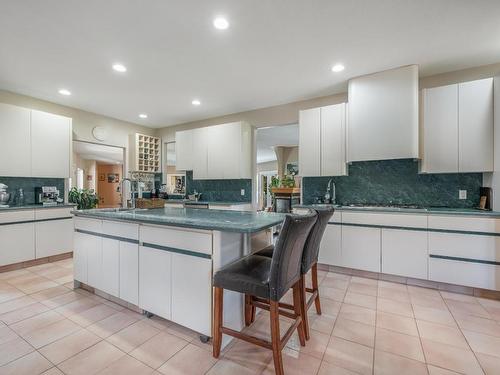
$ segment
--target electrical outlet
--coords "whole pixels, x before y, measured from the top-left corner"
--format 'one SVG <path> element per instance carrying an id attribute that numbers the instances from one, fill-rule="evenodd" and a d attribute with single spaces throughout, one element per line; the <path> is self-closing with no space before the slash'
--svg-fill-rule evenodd
<path id="1" fill-rule="evenodd" d="M 245 189 L 241 189 L 241 193 L 240 191 L 241 196 L 244 196 L 245 194 Z"/>
<path id="2" fill-rule="evenodd" d="M 460 200 L 464 200 L 467 199 L 467 190 L 459 190 L 459 198 Z"/>

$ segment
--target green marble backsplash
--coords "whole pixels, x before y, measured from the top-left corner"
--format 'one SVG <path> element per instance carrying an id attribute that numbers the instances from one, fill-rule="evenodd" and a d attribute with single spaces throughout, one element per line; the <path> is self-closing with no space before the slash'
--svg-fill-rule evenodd
<path id="1" fill-rule="evenodd" d="M 215 180 L 193 180 L 193 171 L 186 171 L 186 193 L 191 194 L 196 190 L 197 192 L 202 193 L 201 200 L 208 201 L 247 202 L 251 202 L 252 198 L 252 179 L 237 179 Z M 241 189 L 245 189 L 245 194 L 241 196 Z"/>
<path id="2" fill-rule="evenodd" d="M 348 176 L 326 177 L 305 177 L 302 181 L 303 203 L 308 204 L 316 202 L 316 198 L 325 194 L 327 183 L 331 177 L 336 185 L 336 202 L 340 204 L 365 203 L 390 204 L 414 204 L 429 207 L 473 208 L 479 205 L 480 189 L 483 182 L 482 173 L 423 174 L 418 174 L 418 161 L 411 159 L 355 162 L 348 166 Z M 463 200 L 458 199 L 458 190 L 467 190 L 467 199 Z"/>
<path id="3" fill-rule="evenodd" d="M 64 198 L 64 178 L 45 178 L 23 177 L 12 177 L 0 176 L 0 182 L 8 186 L 7 190 L 11 195 L 9 204 L 13 204 L 14 198 L 20 188 L 24 189 L 25 204 L 35 204 L 35 187 L 48 186 L 56 186 L 60 193 L 60 197 Z"/>

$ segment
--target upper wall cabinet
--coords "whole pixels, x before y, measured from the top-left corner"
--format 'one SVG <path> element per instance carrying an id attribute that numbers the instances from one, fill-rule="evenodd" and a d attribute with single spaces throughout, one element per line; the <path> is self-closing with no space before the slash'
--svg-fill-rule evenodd
<path id="1" fill-rule="evenodd" d="M 32 177 L 49 177 L 68 178 L 70 175 L 70 164 L 71 128 L 71 119 L 69 118 L 39 111 L 32 111 L 31 116 L 31 145 L 32 149 L 31 156 Z"/>
<path id="2" fill-rule="evenodd" d="M 192 130 L 188 130 L 186 131 L 180 131 L 176 132 L 175 141 L 176 163 L 176 170 L 193 170 L 193 160 L 192 155 L 193 149 Z"/>
<path id="3" fill-rule="evenodd" d="M 346 103 L 300 111 L 299 116 L 299 172 L 301 176 L 334 176 L 346 174 L 346 160 L 345 155 Z"/>
<path id="4" fill-rule="evenodd" d="M 231 123 L 176 132 L 176 148 L 177 170 L 193 170 L 193 179 L 251 179 L 251 148 L 252 140 L 251 125 L 242 122 Z"/>
<path id="5" fill-rule="evenodd" d="M 0 146 L 3 156 L 0 160 L 0 176 L 31 176 L 31 153 L 30 120 L 30 110 L 15 106 L 0 103 Z"/>
<path id="6" fill-rule="evenodd" d="M 70 170 L 72 126 L 72 119 L 66 117 L 5 104 L 0 104 L 0 130 L 2 135 L 0 139 L 0 148 L 5 156 L 0 162 L 0 176 L 41 177 L 47 177 L 66 178 L 70 176 Z"/>
<path id="7" fill-rule="evenodd" d="M 480 80 L 422 90 L 423 119 L 422 124 L 423 139 L 421 171 L 427 173 L 487 172 L 493 170 L 493 78 Z"/>
<path id="8" fill-rule="evenodd" d="M 411 158 L 418 158 L 418 68 L 415 64 L 407 67 L 398 68 L 349 80 L 348 95 L 348 151 L 347 162 L 360 161 Z"/>

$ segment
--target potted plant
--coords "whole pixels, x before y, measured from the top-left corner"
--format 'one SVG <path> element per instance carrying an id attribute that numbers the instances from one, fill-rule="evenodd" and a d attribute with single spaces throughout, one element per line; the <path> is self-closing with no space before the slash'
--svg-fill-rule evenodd
<path id="1" fill-rule="evenodd" d="M 80 190 L 75 187 L 73 187 L 69 192 L 68 198 L 70 203 L 77 203 L 77 210 L 86 209 L 91 209 L 96 207 L 98 202 L 98 198 L 93 189 L 80 189 Z"/>

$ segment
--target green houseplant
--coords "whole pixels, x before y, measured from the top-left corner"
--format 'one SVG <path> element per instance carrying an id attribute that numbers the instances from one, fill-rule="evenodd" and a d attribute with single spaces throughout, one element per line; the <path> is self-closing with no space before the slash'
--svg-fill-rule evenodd
<path id="1" fill-rule="evenodd" d="M 77 203 L 77 209 L 91 209 L 96 207 L 98 202 L 98 197 L 93 189 L 82 189 L 80 190 L 75 187 L 73 187 L 69 192 L 68 198 L 70 203 Z"/>

